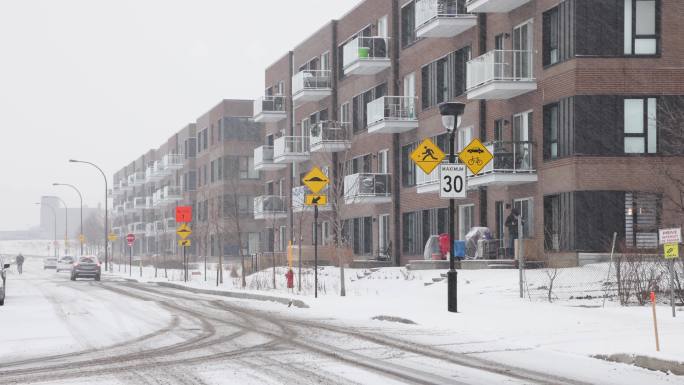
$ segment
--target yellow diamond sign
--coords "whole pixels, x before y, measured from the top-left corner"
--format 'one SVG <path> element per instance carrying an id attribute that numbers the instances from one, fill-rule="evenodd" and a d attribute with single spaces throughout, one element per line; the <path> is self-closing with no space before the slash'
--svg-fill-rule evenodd
<path id="1" fill-rule="evenodd" d="M 186 240 L 192 233 L 192 232 L 188 225 L 184 223 L 179 226 L 179 227 L 176 232 L 182 240 Z"/>
<path id="2" fill-rule="evenodd" d="M 674 259 L 679 258 L 679 250 L 678 246 L 680 246 L 676 243 L 672 243 L 670 244 L 665 244 L 664 247 L 664 257 L 667 259 Z"/>
<path id="3" fill-rule="evenodd" d="M 313 194 L 317 193 L 323 189 L 329 182 L 328 178 L 318 167 L 314 167 L 309 173 L 305 175 L 302 181 L 309 189 Z"/>
<path id="4" fill-rule="evenodd" d="M 110 233 L 108 236 L 108 240 L 111 241 L 115 241 L 119 238 L 118 237 L 115 233 Z"/>
<path id="5" fill-rule="evenodd" d="M 305 204 L 311 206 L 322 206 L 327 204 L 327 195 L 323 194 L 307 194 L 305 197 Z"/>
<path id="6" fill-rule="evenodd" d="M 191 246 L 191 240 L 185 239 L 183 240 L 178 240 L 178 243 L 179 247 L 187 247 Z"/>
<path id="7" fill-rule="evenodd" d="M 493 156 L 489 150 L 481 143 L 479 139 L 475 139 L 459 153 L 459 158 L 474 175 L 479 173 L 493 158 Z"/>
<path id="8" fill-rule="evenodd" d="M 443 161 L 446 156 L 439 147 L 434 144 L 428 137 L 411 153 L 410 157 L 423 172 L 429 174 Z"/>

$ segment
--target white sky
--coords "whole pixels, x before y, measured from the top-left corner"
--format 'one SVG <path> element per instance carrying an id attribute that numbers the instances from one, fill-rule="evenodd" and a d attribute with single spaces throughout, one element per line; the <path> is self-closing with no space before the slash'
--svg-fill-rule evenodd
<path id="1" fill-rule="evenodd" d="M 43 195 L 60 195 L 70 206 L 78 207 L 77 194 L 66 187 L 52 187 L 53 182 L 76 184 L 84 194 L 84 203 L 94 207 L 103 200 L 104 190 L 102 178 L 96 170 L 86 165 L 68 164 L 68 158 L 88 160 L 101 166 L 110 178 L 114 172 L 150 148 L 155 148 L 171 135 L 225 98 L 256 98 L 264 92 L 264 69 L 332 18 L 339 18 L 360 0 L 264 0 L 258 1 L 206 0 L 0 0 L 0 163 L 0 230 L 24 229 L 39 223 L 38 206 L 32 205 Z"/>

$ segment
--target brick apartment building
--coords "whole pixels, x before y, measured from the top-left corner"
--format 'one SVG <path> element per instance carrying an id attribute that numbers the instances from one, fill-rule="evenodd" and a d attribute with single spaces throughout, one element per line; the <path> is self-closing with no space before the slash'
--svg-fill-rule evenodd
<path id="1" fill-rule="evenodd" d="M 240 192 L 243 207 L 254 212 L 243 251 L 284 251 L 288 241 L 312 244 L 312 212 L 303 205 L 302 177 L 312 166 L 320 166 L 333 182 L 328 192 L 332 201 L 321 210 L 318 234 L 323 245 L 342 235 L 357 259 L 389 259 L 394 265 L 421 258 L 428 237 L 448 231 L 448 202 L 437 197 L 438 174 L 424 175 L 407 157 L 422 139 L 430 136 L 444 151 L 449 148 L 437 105 L 450 100 L 467 104 L 457 135 L 459 150 L 476 137 L 484 141 L 495 158 L 479 175 L 468 177 L 469 198 L 459 201 L 455 219 L 459 239 L 475 226 L 488 226 L 504 248 L 508 234 L 503 222 L 513 206 L 523 213 L 527 257 L 547 260 L 551 264 L 576 264 L 580 254 L 608 251 L 613 232 L 617 232 L 620 247 L 653 250 L 657 245 L 657 227 L 684 222 L 671 198 L 680 199 L 680 192 L 663 174 L 684 179 L 683 148 L 673 145 L 671 128 L 682 125 L 681 119 L 669 123 L 661 111 L 683 107 L 680 97 L 684 94 L 684 26 L 684 2 L 673 0 L 366 0 L 338 19 L 329 22 L 265 69 L 265 95 L 254 102 L 253 121 L 244 119 L 252 110 L 241 101 L 225 102 L 187 127 L 157 150 L 149 152 L 115 175 L 116 227 L 142 232 L 148 224 L 170 218 L 170 209 L 136 212 L 136 199 L 151 198 L 160 187 L 182 187 L 182 197 L 174 201 L 194 204 L 198 230 L 215 215 L 224 213 L 226 191 L 229 181 L 214 178 L 227 170 L 226 156 L 239 156 Z M 182 167 L 150 184 L 139 185 L 135 176 L 170 155 L 181 155 Z M 233 117 L 260 136 L 242 137 L 232 146 L 220 126 Z M 217 255 L 216 232 L 201 229 L 194 253 Z M 175 247 L 173 242 L 160 243 L 148 232 L 140 252 Z M 235 252 L 236 243 L 227 240 L 223 253 Z M 224 215 L 223 235 L 234 221 Z"/>

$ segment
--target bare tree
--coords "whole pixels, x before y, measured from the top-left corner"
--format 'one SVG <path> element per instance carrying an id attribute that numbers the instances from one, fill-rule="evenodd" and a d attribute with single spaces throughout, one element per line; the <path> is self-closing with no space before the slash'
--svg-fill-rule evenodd
<path id="1" fill-rule="evenodd" d="M 680 155 L 675 157 L 663 159 L 659 164 L 659 173 L 660 189 L 664 200 L 672 205 L 663 209 L 673 211 L 672 215 L 681 218 L 684 214 L 684 163 L 681 156 L 684 152 L 684 96 L 664 96 L 658 99 L 658 105 L 655 119 L 660 137 L 659 141 L 659 152 L 665 155 Z"/>
<path id="2" fill-rule="evenodd" d="M 83 228 L 79 229 L 80 233 L 84 235 L 87 243 L 90 247 L 96 250 L 100 250 L 103 246 L 103 239 L 102 235 L 104 231 L 104 217 L 102 213 L 98 212 L 91 215 L 84 219 Z"/>

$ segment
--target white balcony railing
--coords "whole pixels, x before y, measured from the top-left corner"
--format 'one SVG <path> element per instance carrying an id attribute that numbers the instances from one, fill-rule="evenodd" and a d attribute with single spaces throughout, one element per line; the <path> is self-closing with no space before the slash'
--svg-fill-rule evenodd
<path id="1" fill-rule="evenodd" d="M 532 91 L 536 89 L 536 82 L 533 69 L 534 55 L 532 51 L 507 50 L 494 50 L 467 62 L 467 90 L 469 99 L 506 99 Z"/>
<path id="2" fill-rule="evenodd" d="M 419 127 L 416 110 L 416 97 L 394 96 L 385 96 L 368 103 L 367 108 L 368 122 L 368 133 L 402 133 Z"/>
<path id="3" fill-rule="evenodd" d="M 148 237 L 153 237 L 157 235 L 155 225 L 154 223 L 147 223 L 146 226 L 145 236 Z"/>
<path id="4" fill-rule="evenodd" d="M 274 142 L 273 158 L 275 163 L 289 163 L 293 162 L 297 163 L 306 161 L 310 159 L 309 146 L 309 137 L 299 136 L 284 136 L 276 139 Z"/>
<path id="5" fill-rule="evenodd" d="M 279 95 L 274 96 L 268 96 L 262 97 L 254 101 L 254 109 L 253 114 L 255 122 L 276 122 L 286 118 L 286 100 L 285 96 Z"/>
<path id="6" fill-rule="evenodd" d="M 298 103 L 307 102 L 319 101 L 326 97 L 330 96 L 332 92 L 332 71 L 328 70 L 302 70 L 293 76 L 292 81 L 292 93 L 293 101 Z"/>
<path id="7" fill-rule="evenodd" d="M 466 0 L 467 12 L 486 13 L 507 13 L 531 1 L 529 0 Z"/>
<path id="8" fill-rule="evenodd" d="M 310 152 L 336 152 L 348 150 L 351 146 L 350 129 L 350 124 L 345 122 L 329 121 L 321 121 L 311 127 L 310 134 Z"/>
<path id="9" fill-rule="evenodd" d="M 391 62 L 389 54 L 389 38 L 385 37 L 356 37 L 344 45 L 343 50 L 343 68 L 345 75 L 371 75 L 383 71 L 391 66 Z"/>
<path id="10" fill-rule="evenodd" d="M 254 219 L 269 219 L 282 218 L 287 216 L 287 207 L 285 197 L 270 195 L 254 197 Z"/>
<path id="11" fill-rule="evenodd" d="M 128 180 L 127 181 L 129 186 L 131 186 L 135 187 L 144 185 L 145 181 L 145 173 L 143 172 L 134 172 L 134 173 L 128 176 Z"/>
<path id="12" fill-rule="evenodd" d="M 159 181 L 163 179 L 165 175 L 164 174 L 161 170 L 159 162 L 154 161 L 156 162 L 151 163 L 146 169 L 145 173 L 146 181 L 149 182 L 155 182 Z"/>
<path id="13" fill-rule="evenodd" d="M 477 16 L 466 12 L 465 0 L 416 0 L 416 8 L 415 17 L 416 33 L 417 37 L 453 37 L 477 25 Z"/>
<path id="14" fill-rule="evenodd" d="M 162 167 L 168 175 L 173 171 L 183 169 L 184 157 L 182 154 L 168 154 L 163 156 L 161 163 L 162 163 Z"/>
<path id="15" fill-rule="evenodd" d="M 133 209 L 138 212 L 142 210 L 147 209 L 147 202 L 146 197 L 137 197 L 133 199 Z"/>
<path id="16" fill-rule="evenodd" d="M 162 196 L 163 194 L 162 200 L 163 204 L 173 204 L 178 201 L 183 199 L 182 190 L 179 186 L 164 186 L 162 192 Z"/>
<path id="17" fill-rule="evenodd" d="M 391 201 L 391 174 L 386 174 L 359 173 L 346 176 L 344 180 L 344 195 L 346 203 L 385 203 Z"/>
<path id="18" fill-rule="evenodd" d="M 280 164 L 274 163 L 273 155 L 274 153 L 274 146 L 264 145 L 254 149 L 254 166 L 255 170 L 275 170 L 282 169 L 288 166 L 285 164 Z"/>
<path id="19" fill-rule="evenodd" d="M 177 226 L 176 222 L 174 218 L 166 218 L 164 222 L 164 231 L 168 233 L 175 233 L 176 231 L 176 226 Z"/>
<path id="20" fill-rule="evenodd" d="M 146 232 L 146 223 L 142 222 L 135 222 L 137 223 L 133 223 L 133 230 L 132 232 L 137 235 L 144 235 Z"/>

